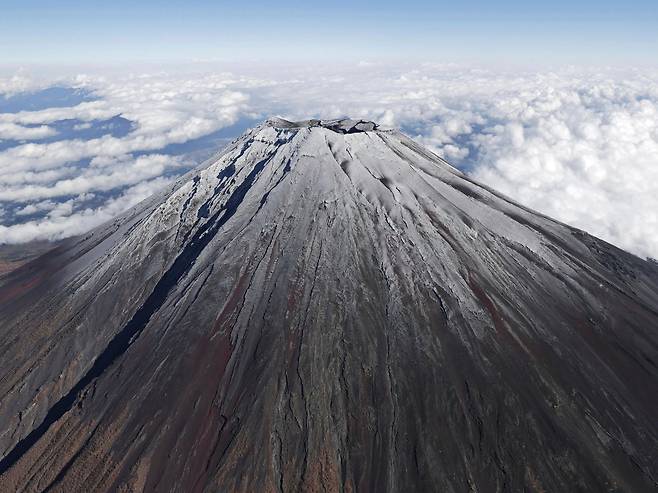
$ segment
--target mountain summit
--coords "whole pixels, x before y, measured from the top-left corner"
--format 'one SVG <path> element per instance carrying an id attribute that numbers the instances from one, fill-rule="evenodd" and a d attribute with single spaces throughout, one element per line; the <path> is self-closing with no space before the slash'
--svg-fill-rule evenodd
<path id="1" fill-rule="evenodd" d="M 229 491 L 233 492 L 468 491 L 656 491 L 658 476 L 658 267 L 593 237 L 524 208 L 471 179 L 397 131 L 358 120 L 312 120 L 296 123 L 274 118 L 241 136 L 214 158 L 122 216 L 0 278 L 0 482 L 3 491 Z"/>

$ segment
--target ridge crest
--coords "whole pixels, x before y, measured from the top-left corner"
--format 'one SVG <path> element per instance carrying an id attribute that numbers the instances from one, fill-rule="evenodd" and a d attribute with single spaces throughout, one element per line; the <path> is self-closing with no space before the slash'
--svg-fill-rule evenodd
<path id="1" fill-rule="evenodd" d="M 274 128 L 281 129 L 310 128 L 325 128 L 334 132 L 344 134 L 348 134 L 375 131 L 379 130 L 379 125 L 374 122 L 366 120 L 357 120 L 348 118 L 324 120 L 320 119 L 312 119 L 297 121 L 291 121 L 278 117 L 272 117 L 266 121 L 266 125 Z"/>

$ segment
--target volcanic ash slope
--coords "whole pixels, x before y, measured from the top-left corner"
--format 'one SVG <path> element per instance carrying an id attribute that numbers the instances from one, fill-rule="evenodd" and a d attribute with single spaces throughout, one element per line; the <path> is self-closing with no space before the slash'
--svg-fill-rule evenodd
<path id="1" fill-rule="evenodd" d="M 344 120 L 296 122 L 273 119 L 245 134 L 216 157 L 163 192 L 82 238 L 74 239 L 0 279 L 0 483 L 2 491 L 280 491 L 449 491 L 656 491 L 658 476 L 658 268 L 584 233 L 526 209 L 475 182 L 398 132 L 381 130 L 373 123 Z"/>

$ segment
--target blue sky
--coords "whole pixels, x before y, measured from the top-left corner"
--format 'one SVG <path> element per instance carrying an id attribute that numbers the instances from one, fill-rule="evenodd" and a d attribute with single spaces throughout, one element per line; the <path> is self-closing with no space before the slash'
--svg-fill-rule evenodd
<path id="1" fill-rule="evenodd" d="M 24 0 L 3 0 L 0 4 L 0 63 L 9 64 L 149 61 L 218 60 L 323 61 L 371 59 L 422 59 L 426 60 L 507 63 L 544 63 L 653 64 L 658 52 L 658 6 L 655 1 L 571 1 L 555 0 L 550 2 L 512 1 L 495 2 L 475 1 L 449 2 L 416 0 L 406 1 L 351 2 L 345 1 L 230 2 L 203 0 L 182 1 L 116 0 L 111 2 Z"/>

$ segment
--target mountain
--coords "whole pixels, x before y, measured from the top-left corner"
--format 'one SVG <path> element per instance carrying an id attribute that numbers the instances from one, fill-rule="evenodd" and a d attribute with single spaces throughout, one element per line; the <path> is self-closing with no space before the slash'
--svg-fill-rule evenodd
<path id="1" fill-rule="evenodd" d="M 64 241 L 53 251 L 0 278 L 0 482 L 3 491 L 219 491 L 252 492 L 540 491 L 657 491 L 658 466 L 658 267 L 578 230 L 524 208 L 471 179 L 397 131 L 381 129 L 372 122 L 346 120 L 291 122 L 274 118 L 241 136 L 215 157 L 162 192 L 85 236 Z"/>
<path id="2" fill-rule="evenodd" d="M 43 241 L 39 240 L 35 240 L 30 242 L 21 244 L 0 244 L 0 277 L 5 274 L 17 268 L 31 260 L 47 252 L 56 246 L 56 242 Z"/>

